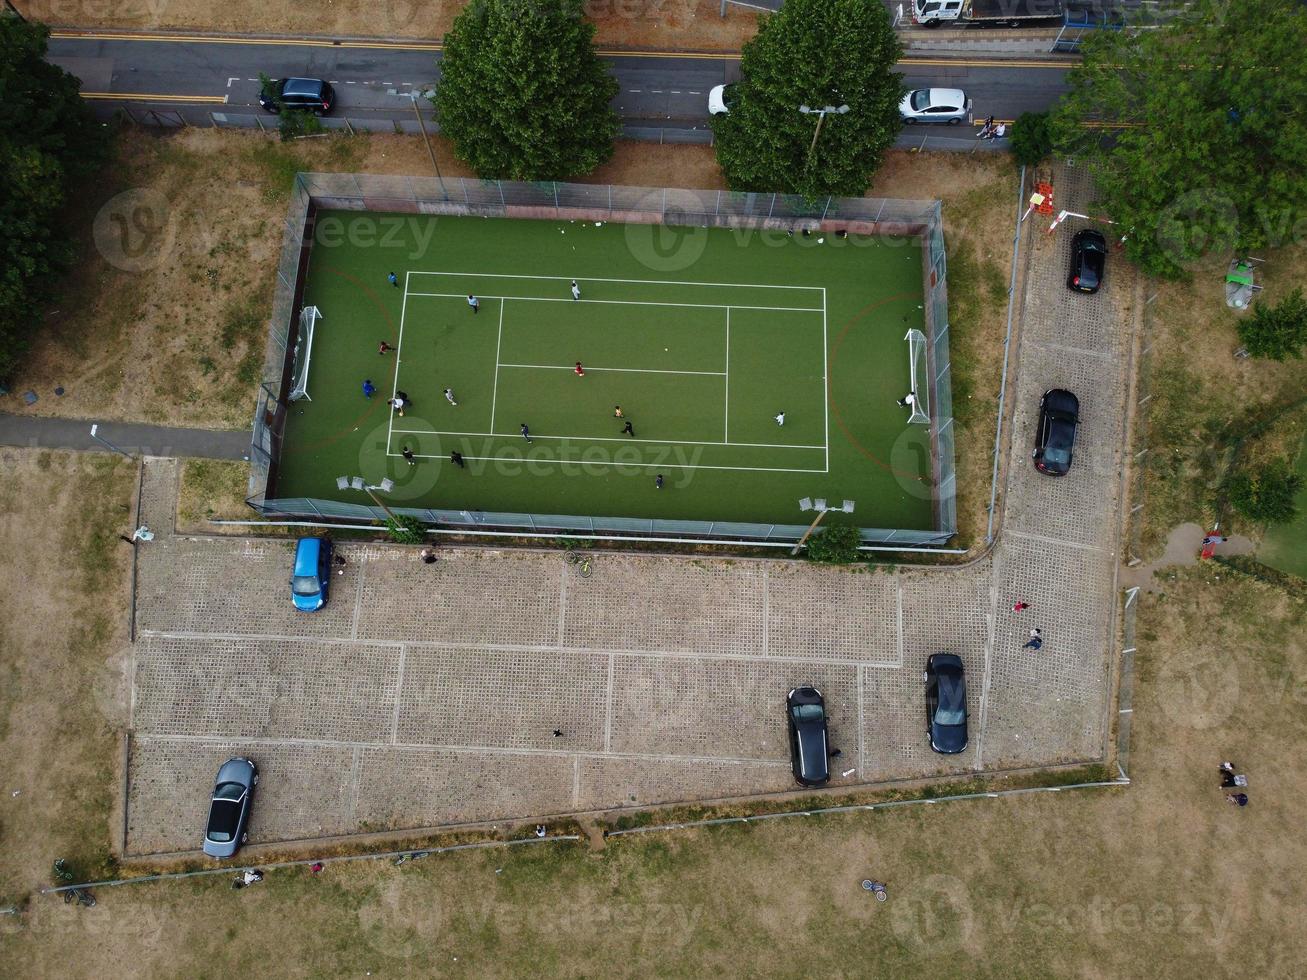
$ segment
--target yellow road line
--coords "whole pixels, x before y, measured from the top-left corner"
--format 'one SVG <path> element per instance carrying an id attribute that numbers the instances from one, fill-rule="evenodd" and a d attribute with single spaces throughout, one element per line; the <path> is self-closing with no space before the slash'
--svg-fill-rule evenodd
<path id="1" fill-rule="evenodd" d="M 80 92 L 81 98 L 96 100 L 127 101 L 164 102 L 196 104 L 225 104 L 226 98 L 203 95 L 180 95 L 116 92 Z"/>
<path id="2" fill-rule="evenodd" d="M 443 44 L 439 42 L 334 41 L 325 39 L 273 38 L 256 38 L 159 34 L 105 33 L 69 31 L 55 31 L 51 36 L 56 39 L 131 41 L 147 42 L 308 47 L 409 51 L 443 51 Z M 898 64 L 906 66 L 1012 68 L 1065 70 L 1077 62 L 1056 60 L 954 59 L 919 57 L 904 57 Z M 597 53 L 603 57 L 625 59 L 679 59 L 709 61 L 739 61 L 739 52 L 704 52 L 642 51 L 599 49 Z"/>

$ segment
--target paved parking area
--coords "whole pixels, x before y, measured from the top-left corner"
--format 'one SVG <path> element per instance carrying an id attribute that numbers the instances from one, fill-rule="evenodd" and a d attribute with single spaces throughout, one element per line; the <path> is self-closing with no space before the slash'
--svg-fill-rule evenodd
<path id="1" fill-rule="evenodd" d="M 330 604 L 317 615 L 295 614 L 285 596 L 292 545 L 282 541 L 182 537 L 163 531 L 141 550 L 133 668 L 128 848 L 133 855 L 195 849 L 216 766 L 234 753 L 254 757 L 264 774 L 250 834 L 253 841 L 289 841 L 338 834 L 540 816 L 623 805 L 702 800 L 792 789 L 782 702 L 789 687 L 810 683 L 824 690 L 830 711 L 836 786 L 1102 758 L 1105 742 L 1123 419 L 1134 281 L 1122 262 L 1109 263 L 1108 286 L 1095 297 L 1071 296 L 1062 286 L 1071 230 L 1033 241 L 1001 543 L 983 560 L 963 569 L 854 571 L 776 562 L 601 555 L 587 580 L 550 553 L 457 548 L 427 567 L 411 548 L 348 545 Z M 926 656 L 941 649 L 960 653 L 968 667 L 973 740 L 961 756 L 939 757 L 927 746 L 921 674 Z M 1080 396 L 1084 420 L 1075 466 L 1062 481 L 1041 477 L 1028 464 L 1039 392 L 1051 386 L 1068 386 Z M 173 460 L 148 461 L 142 511 L 152 528 L 170 528 L 177 473 Z M 1088 199 L 1074 172 L 1058 189 L 1064 207 Z M 1021 647 L 1032 625 L 1043 627 L 1046 644 L 1038 653 Z M 1010 610 L 1015 597 L 1033 604 L 1023 615 Z"/>

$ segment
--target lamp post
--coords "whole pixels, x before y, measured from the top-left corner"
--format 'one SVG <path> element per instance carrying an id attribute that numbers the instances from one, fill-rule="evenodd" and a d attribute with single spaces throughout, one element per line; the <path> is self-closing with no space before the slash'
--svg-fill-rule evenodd
<path id="1" fill-rule="evenodd" d="M 825 117 L 828 113 L 845 114 L 851 109 L 846 103 L 838 106 L 827 105 L 821 108 L 813 108 L 806 105 L 801 105 L 798 110 L 805 115 L 818 114 L 819 118 L 809 150 L 809 158 L 813 156 L 822 125 Z"/>
<path id="2" fill-rule="evenodd" d="M 418 93 L 415 89 L 408 93 L 412 102 L 423 138 L 429 152 L 430 158 L 442 190 L 442 197 L 447 200 L 448 195 L 429 136 L 427 132 L 422 114 L 418 107 Z"/>
<path id="3" fill-rule="evenodd" d="M 135 459 L 131 455 L 97 434 L 98 428 L 98 424 L 92 424 L 90 430 L 91 438 L 102 444 L 112 451 L 120 454 L 129 459 Z"/>
<path id="4" fill-rule="evenodd" d="M 390 478 L 384 478 L 379 485 L 368 485 L 363 478 L 358 476 L 350 477 L 341 476 L 337 478 L 338 489 L 364 490 L 382 510 L 393 520 L 396 516 L 389 508 L 373 491 L 378 490 L 388 493 L 393 489 L 394 483 Z"/>
<path id="5" fill-rule="evenodd" d="M 807 530 L 791 551 L 791 556 L 796 556 L 827 513 L 837 511 L 849 514 L 854 513 L 855 501 L 847 499 L 843 500 L 840 506 L 828 507 L 827 502 L 823 497 L 815 500 L 806 497 L 799 501 L 799 509 L 804 512 L 816 509 L 817 515 Z"/>

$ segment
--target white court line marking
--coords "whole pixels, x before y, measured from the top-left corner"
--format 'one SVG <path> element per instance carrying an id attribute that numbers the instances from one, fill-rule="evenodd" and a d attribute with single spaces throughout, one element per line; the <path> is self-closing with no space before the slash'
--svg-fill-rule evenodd
<path id="1" fill-rule="evenodd" d="M 226 87 L 230 88 L 233 82 L 241 80 L 240 77 L 228 77 Z"/>
<path id="2" fill-rule="evenodd" d="M 725 330 L 725 355 L 726 369 L 725 373 L 724 440 L 729 443 L 729 369 L 730 347 L 730 308 L 729 305 L 726 309 Z"/>
<path id="3" fill-rule="evenodd" d="M 675 446 L 684 445 L 723 446 L 749 448 L 820 450 L 826 448 L 820 445 L 788 444 L 735 443 L 714 441 L 672 440 L 644 439 L 620 436 L 616 437 L 538 435 L 533 432 L 532 439 L 563 441 L 572 440 L 579 441 L 614 441 L 626 443 L 652 443 Z M 394 429 L 395 434 L 481 437 L 515 439 L 521 438 L 520 433 L 478 432 L 466 432 L 439 430 L 404 430 Z M 437 458 L 434 454 L 426 458 Z M 387 455 L 398 456 L 396 452 Z M 424 454 L 414 454 L 422 458 Z"/>
<path id="4" fill-rule="evenodd" d="M 829 409 L 830 395 L 828 357 L 827 317 L 826 288 L 822 286 L 822 314 L 823 336 L 823 398 L 825 417 L 825 440 L 826 470 L 829 471 Z"/>
<path id="5" fill-rule="evenodd" d="M 494 427 L 496 402 L 497 398 L 497 385 L 500 367 L 500 353 L 502 341 L 502 329 L 506 299 L 501 299 L 496 352 L 496 361 L 492 392 L 492 407 L 490 425 L 492 431 Z"/>
<path id="6" fill-rule="evenodd" d="M 587 298 L 585 302 L 589 304 L 654 306 L 701 309 L 727 309 L 725 304 L 705 304 L 643 301 L 605 300 Z M 732 308 L 750 310 L 825 313 L 821 308 L 776 307 L 772 306 L 749 306 L 731 303 Z M 571 298 L 554 298 L 519 296 L 509 297 L 485 294 L 477 294 L 482 299 L 503 299 L 510 298 L 526 302 L 540 302 L 573 303 Z M 411 295 L 429 297 L 456 297 L 464 294 L 415 292 Z"/>
<path id="7" fill-rule="evenodd" d="M 392 387 L 392 400 L 396 395 L 400 362 L 402 351 L 402 342 L 410 273 L 406 272 L 405 277 L 405 286 L 401 309 L 401 316 L 395 354 L 394 379 Z M 389 410 L 387 449 L 387 455 L 391 455 L 390 447 L 393 436 L 395 413 L 394 408 L 388 406 Z"/>
<path id="8" fill-rule="evenodd" d="M 686 375 L 724 376 L 725 372 L 672 370 L 664 369 L 636 369 L 597 367 L 585 367 L 586 372 L 654 373 Z M 553 370 L 574 371 L 574 365 L 555 365 L 504 363 L 497 366 L 504 368 Z"/>
<path id="9" fill-rule="evenodd" d="M 527 461 L 534 463 L 574 464 L 612 466 L 636 466 L 646 468 L 673 468 L 696 470 L 700 469 L 751 472 L 805 473 L 826 473 L 825 469 L 798 468 L 723 466 L 696 464 L 682 464 L 671 462 L 658 463 L 608 462 L 597 463 L 579 459 L 551 459 L 532 456 Z M 464 460 L 524 462 L 522 457 L 471 456 L 464 456 Z M 533 434 L 532 439 L 538 438 Z"/>
<path id="10" fill-rule="evenodd" d="M 736 288 L 797 289 L 820 291 L 824 292 L 826 287 L 795 285 L 736 283 L 634 279 L 606 278 L 586 277 L 587 281 L 596 282 L 658 284 L 681 286 L 702 286 Z M 414 275 L 455 276 L 481 278 L 505 278 L 551 280 L 561 282 L 567 281 L 564 277 L 514 274 L 468 273 L 436 271 L 414 271 Z"/>

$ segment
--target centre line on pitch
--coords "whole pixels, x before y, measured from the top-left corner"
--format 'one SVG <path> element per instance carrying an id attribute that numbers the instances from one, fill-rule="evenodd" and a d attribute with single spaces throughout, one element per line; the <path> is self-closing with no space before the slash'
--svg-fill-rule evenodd
<path id="1" fill-rule="evenodd" d="M 692 371 L 657 369 L 632 369 L 597 367 L 584 367 L 585 372 L 592 372 L 651 373 L 656 373 L 709 376 L 724 376 L 726 372 Z M 516 364 L 512 362 L 498 365 L 503 368 L 537 369 L 575 371 L 574 366 L 568 365 Z"/>

